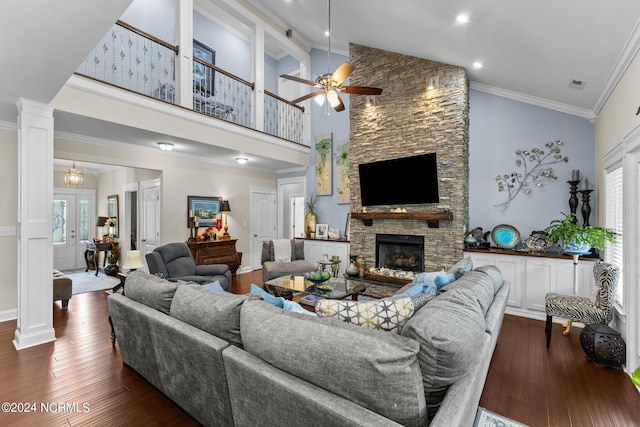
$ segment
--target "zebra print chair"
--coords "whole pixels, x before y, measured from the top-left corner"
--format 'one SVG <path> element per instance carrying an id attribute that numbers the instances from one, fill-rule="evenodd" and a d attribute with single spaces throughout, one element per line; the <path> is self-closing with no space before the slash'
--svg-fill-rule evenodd
<path id="1" fill-rule="evenodd" d="M 549 347 L 551 338 L 553 315 L 568 319 L 563 335 L 568 335 L 573 321 L 586 324 L 599 323 L 607 324 L 612 320 L 615 295 L 619 277 L 619 268 L 612 264 L 597 261 L 593 267 L 594 276 L 598 291 L 594 302 L 587 298 L 574 295 L 565 295 L 553 293 L 547 293 L 545 297 L 546 319 L 546 346 Z"/>

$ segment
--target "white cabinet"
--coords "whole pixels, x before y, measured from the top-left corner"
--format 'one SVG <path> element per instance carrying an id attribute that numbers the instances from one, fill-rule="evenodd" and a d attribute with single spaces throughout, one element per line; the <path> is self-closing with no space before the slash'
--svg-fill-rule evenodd
<path id="1" fill-rule="evenodd" d="M 575 271 L 573 261 L 570 257 L 552 257 L 504 254 L 492 252 L 474 251 L 472 252 L 465 252 L 465 256 L 471 256 L 475 268 L 482 265 L 496 265 L 501 271 L 505 280 L 511 283 L 511 288 L 506 313 L 543 320 L 546 318 L 545 309 L 545 295 L 549 292 L 574 295 L 574 279 L 577 286 L 577 294 L 591 299 L 595 298 L 596 287 L 592 271 L 595 259 L 580 259 Z"/>
<path id="2" fill-rule="evenodd" d="M 349 262 L 349 255 L 350 243 L 347 241 L 323 240 L 305 239 L 304 242 L 305 261 L 306 260 L 314 264 L 323 259 L 325 253 L 330 260 L 332 256 L 338 256 L 341 261 L 339 265 L 338 276 L 341 276 L 344 272 Z"/>

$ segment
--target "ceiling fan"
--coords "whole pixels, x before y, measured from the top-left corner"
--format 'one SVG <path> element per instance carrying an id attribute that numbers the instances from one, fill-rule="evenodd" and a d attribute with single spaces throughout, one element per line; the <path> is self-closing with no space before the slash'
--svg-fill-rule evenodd
<path id="1" fill-rule="evenodd" d="M 345 107 L 338 93 L 339 92 L 348 94 L 367 95 L 379 95 L 383 92 L 381 88 L 362 86 L 343 86 L 342 84 L 350 75 L 355 70 L 355 66 L 348 62 L 343 62 L 332 74 L 330 71 L 325 74 L 320 75 L 315 81 L 308 80 L 294 76 L 286 75 L 281 75 L 280 77 L 315 87 L 319 90 L 313 92 L 291 101 L 292 103 L 296 104 L 311 98 L 314 98 L 319 105 L 323 105 L 326 99 L 336 112 L 344 111 Z M 328 22 L 329 26 L 328 43 L 328 67 L 330 67 L 331 41 L 331 19 L 330 6 L 331 0 L 327 0 L 328 8 Z"/>

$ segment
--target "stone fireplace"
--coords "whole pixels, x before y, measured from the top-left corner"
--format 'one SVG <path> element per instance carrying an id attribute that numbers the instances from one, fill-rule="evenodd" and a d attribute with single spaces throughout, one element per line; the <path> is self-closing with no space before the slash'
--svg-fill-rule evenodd
<path id="1" fill-rule="evenodd" d="M 424 236 L 385 234 L 376 234 L 375 238 L 376 246 L 376 267 L 415 272 L 420 272 L 424 271 Z"/>
<path id="2" fill-rule="evenodd" d="M 437 154 L 438 181 L 440 203 L 398 206 L 367 206 L 365 212 L 374 218 L 368 221 L 354 218 L 350 220 L 351 253 L 364 255 L 367 268 L 374 267 L 379 260 L 376 254 L 376 234 L 419 237 L 424 243 L 422 271 L 435 271 L 451 266 L 462 257 L 464 236 L 468 225 L 469 129 L 469 85 L 465 68 L 350 43 L 350 61 L 356 68 L 350 78 L 350 84 L 383 88 L 383 93 L 376 97 L 375 106 L 365 107 L 365 97 L 350 96 L 350 167 L 349 172 L 351 213 L 365 213 L 360 198 L 358 164 L 433 152 Z M 407 213 L 436 214 L 443 212 L 450 213 L 450 219 L 437 221 L 437 227 L 416 215 L 394 215 L 391 211 L 402 207 Z M 437 76 L 441 87 L 427 91 L 428 78 Z M 401 176 L 388 178 L 403 182 Z M 407 185 L 421 185 L 418 181 Z"/>

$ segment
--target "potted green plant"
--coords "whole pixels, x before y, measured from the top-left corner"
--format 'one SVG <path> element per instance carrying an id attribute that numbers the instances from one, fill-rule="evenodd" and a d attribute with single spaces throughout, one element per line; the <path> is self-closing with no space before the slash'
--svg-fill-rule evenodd
<path id="1" fill-rule="evenodd" d="M 120 261 L 121 251 L 119 244 L 113 244 L 106 256 L 107 261 L 108 265 L 104 269 L 105 274 L 111 276 L 116 275 L 119 271 L 119 266 L 116 264 Z"/>
<path id="2" fill-rule="evenodd" d="M 553 243 L 559 243 L 565 253 L 587 253 L 591 248 L 600 249 L 604 249 L 606 241 L 615 242 L 615 233 L 610 229 L 601 227 L 585 226 L 578 225 L 576 221 L 575 214 L 565 215 L 565 219 L 556 219 L 551 221 L 549 226 L 543 230 L 549 235 L 549 240 Z"/>

